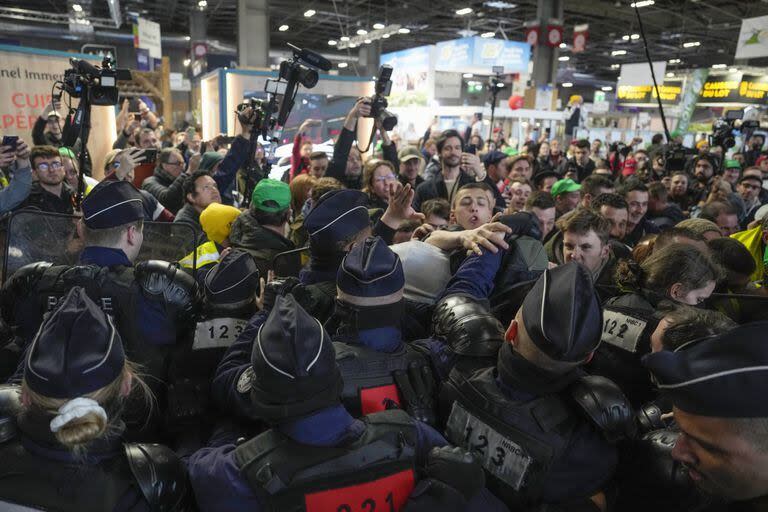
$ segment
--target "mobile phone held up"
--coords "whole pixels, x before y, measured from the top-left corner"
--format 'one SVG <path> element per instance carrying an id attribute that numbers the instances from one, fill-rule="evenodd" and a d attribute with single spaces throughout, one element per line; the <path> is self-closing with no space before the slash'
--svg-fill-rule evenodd
<path id="1" fill-rule="evenodd" d="M 5 146 L 11 147 L 14 151 L 16 150 L 19 137 L 17 136 L 3 136 L 2 141 L 2 143 L 0 143 L 0 146 L 7 147 Z"/>
<path id="2" fill-rule="evenodd" d="M 465 152 L 471 154 L 476 154 L 477 150 L 477 146 L 474 144 L 470 144 L 466 146 Z"/>

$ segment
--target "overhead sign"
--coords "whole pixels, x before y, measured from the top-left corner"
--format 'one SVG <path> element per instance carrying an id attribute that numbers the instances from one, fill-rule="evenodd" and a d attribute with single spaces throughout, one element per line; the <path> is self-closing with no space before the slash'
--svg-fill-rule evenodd
<path id="1" fill-rule="evenodd" d="M 433 69 L 433 46 L 423 46 L 381 55 L 380 64 L 390 64 L 393 68 L 392 79 L 393 83 L 389 98 L 390 106 L 426 106 L 433 97 L 434 74 Z"/>
<path id="2" fill-rule="evenodd" d="M 150 58 L 159 59 L 162 57 L 160 24 L 155 22 L 139 17 L 134 28 L 134 47 L 148 50 Z"/>
<path id="3" fill-rule="evenodd" d="M 621 65 L 620 74 L 617 86 L 645 86 L 653 83 L 653 78 L 651 72 L 651 68 L 646 61 L 641 63 L 625 64 Z M 658 62 L 653 62 L 653 72 L 657 80 L 662 80 L 666 72 L 666 61 L 660 61 Z"/>
<path id="4" fill-rule="evenodd" d="M 657 99 L 657 93 L 653 85 L 643 85 L 639 86 L 625 85 L 620 85 L 617 89 L 617 100 L 619 104 L 650 104 L 654 105 L 658 104 Z M 665 82 L 659 86 L 658 95 L 661 99 L 662 104 L 678 104 L 682 93 L 682 82 Z"/>
<path id="5" fill-rule="evenodd" d="M 762 16 L 753 18 L 743 19 L 738 41 L 735 57 L 737 59 L 747 59 L 768 56 L 768 16 Z"/>
<path id="6" fill-rule="evenodd" d="M 768 97 L 768 76 L 744 75 L 739 72 L 711 76 L 704 84 L 699 99 L 700 103 L 764 103 Z"/>
<path id="7" fill-rule="evenodd" d="M 530 58 L 530 44 L 491 38 L 469 37 L 460 39 L 438 43 L 435 70 L 440 71 L 471 72 L 489 74 L 493 66 L 503 66 L 506 73 L 520 73 L 527 72 Z"/>
<path id="8" fill-rule="evenodd" d="M 589 33 L 589 24 L 582 24 L 574 26 L 573 45 L 572 52 L 577 53 L 585 51 Z"/>

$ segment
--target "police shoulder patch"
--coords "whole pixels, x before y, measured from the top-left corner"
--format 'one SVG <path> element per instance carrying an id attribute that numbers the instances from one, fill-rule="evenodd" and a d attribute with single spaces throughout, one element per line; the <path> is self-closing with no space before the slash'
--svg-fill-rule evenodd
<path id="1" fill-rule="evenodd" d="M 253 367 L 249 366 L 240 376 L 237 383 L 236 388 L 239 393 L 249 393 L 251 390 L 252 383 L 255 377 Z"/>

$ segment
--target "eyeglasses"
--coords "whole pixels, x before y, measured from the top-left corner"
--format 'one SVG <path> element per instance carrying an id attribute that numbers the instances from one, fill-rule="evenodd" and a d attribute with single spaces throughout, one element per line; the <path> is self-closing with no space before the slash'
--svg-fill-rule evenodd
<path id="1" fill-rule="evenodd" d="M 177 166 L 185 165 L 182 163 L 184 162 L 167 162 L 166 165 Z"/>
<path id="2" fill-rule="evenodd" d="M 393 174 L 389 174 L 387 175 L 381 176 L 374 179 L 374 181 L 381 183 L 392 181 L 396 180 L 396 176 Z"/>
<path id="3" fill-rule="evenodd" d="M 62 167 L 62 163 L 60 162 L 53 162 L 49 164 L 47 163 L 41 163 L 36 165 L 36 169 L 39 170 L 44 171 L 48 171 L 49 169 L 58 170 Z"/>

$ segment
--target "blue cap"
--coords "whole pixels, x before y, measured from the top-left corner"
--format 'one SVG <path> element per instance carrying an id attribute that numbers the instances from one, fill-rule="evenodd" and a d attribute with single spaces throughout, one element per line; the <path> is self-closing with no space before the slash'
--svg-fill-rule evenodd
<path id="1" fill-rule="evenodd" d="M 60 302 L 55 310 L 45 319 L 30 346 L 25 364 L 24 378 L 32 391 L 49 398 L 70 399 L 86 395 L 113 383 L 122 372 L 125 364 L 125 358 L 122 341 L 110 318 L 89 298 L 82 287 L 73 287 Z"/>
<path id="2" fill-rule="evenodd" d="M 504 159 L 507 158 L 507 154 L 498 150 L 494 150 L 487 153 L 483 158 L 483 162 L 485 166 L 497 164 Z"/>
<path id="3" fill-rule="evenodd" d="M 370 237 L 353 246 L 342 262 L 337 274 L 337 286 L 338 298 L 349 304 L 366 307 L 390 304 L 402 300 L 405 281 L 403 269 L 399 256 L 392 251 L 380 237 Z"/>
<path id="4" fill-rule="evenodd" d="M 341 190 L 333 190 L 323 194 L 307 215 L 304 224 L 310 239 L 311 250 L 333 250 L 335 244 L 349 238 L 371 225 L 367 205 L 369 200 L 366 194 L 357 190 L 343 189 Z"/>
<path id="5" fill-rule="evenodd" d="M 643 362 L 656 379 L 659 389 L 667 394 L 675 406 L 688 413 L 703 416 L 729 418 L 768 417 L 768 401 L 764 400 L 768 393 L 768 345 L 764 336 L 768 329 L 768 322 L 763 321 L 746 324 L 722 334 L 684 344 L 675 351 L 663 351 L 650 354 L 643 358 Z"/>
<path id="6" fill-rule="evenodd" d="M 96 185 L 82 202 L 83 220 L 87 227 L 93 229 L 105 229 L 124 225 L 144 218 L 143 200 L 140 193 L 132 183 L 125 181 L 117 181 L 105 180 Z"/>
<path id="7" fill-rule="evenodd" d="M 602 325 L 602 312 L 590 272 L 583 266 L 575 262 L 570 262 L 545 271 L 525 297 L 522 306 L 522 317 L 526 331 L 538 348 L 554 360 L 564 362 L 581 362 L 600 344 Z"/>
<path id="8" fill-rule="evenodd" d="M 259 291 L 259 272 L 254 260 L 247 252 L 235 249 L 228 254 L 207 273 L 204 283 L 205 298 L 209 303 L 217 305 L 229 305 L 234 306 L 252 301 Z"/>

